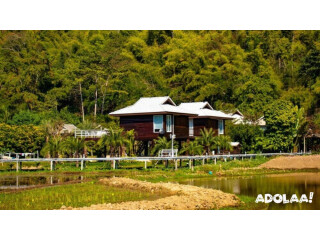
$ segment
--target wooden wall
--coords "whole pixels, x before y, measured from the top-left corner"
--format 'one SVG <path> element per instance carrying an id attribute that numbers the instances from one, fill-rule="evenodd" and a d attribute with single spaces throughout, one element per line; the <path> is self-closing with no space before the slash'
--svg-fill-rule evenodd
<path id="1" fill-rule="evenodd" d="M 166 134 L 153 133 L 153 115 L 138 115 L 136 116 L 126 116 L 120 117 L 120 127 L 127 131 L 134 129 L 136 133 L 136 140 L 151 140 L 156 139 L 160 136 L 166 136 L 168 139 L 171 134 L 166 132 L 166 115 L 163 115 L 164 123 L 163 128 Z M 177 139 L 188 139 L 188 116 L 174 116 L 174 124 L 175 134 Z"/>
<path id="2" fill-rule="evenodd" d="M 210 129 L 208 128 L 213 128 L 215 137 L 217 134 L 218 136 L 218 120 L 214 119 L 202 118 L 195 118 L 194 121 L 194 136 L 200 136 L 200 130 L 205 128 Z"/>

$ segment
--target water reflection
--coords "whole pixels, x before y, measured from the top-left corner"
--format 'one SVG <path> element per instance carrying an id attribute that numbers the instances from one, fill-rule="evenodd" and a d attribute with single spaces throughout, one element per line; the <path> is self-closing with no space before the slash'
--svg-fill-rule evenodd
<path id="1" fill-rule="evenodd" d="M 63 184 L 63 183 L 82 182 L 88 179 L 81 175 L 64 175 L 58 176 L 60 175 L 42 176 L 22 176 L 16 175 L 18 176 L 4 176 L 0 177 L 0 192 L 2 191 L 13 190 L 31 188 L 48 185 Z M 92 177 L 89 178 L 92 179 Z"/>
<path id="2" fill-rule="evenodd" d="M 301 194 L 306 194 L 308 198 L 310 192 L 314 192 L 314 195 L 312 203 L 296 203 L 280 204 L 272 203 L 267 207 L 270 209 L 315 209 L 320 210 L 320 173 L 292 173 L 290 174 L 285 174 L 261 176 L 221 178 L 195 179 L 180 182 L 180 183 L 216 189 L 226 192 L 242 195 L 251 196 L 256 198 L 258 194 L 266 194 L 268 193 L 273 195 L 278 193 L 281 194 L 286 194 L 289 199 L 294 193 L 300 198 Z"/>

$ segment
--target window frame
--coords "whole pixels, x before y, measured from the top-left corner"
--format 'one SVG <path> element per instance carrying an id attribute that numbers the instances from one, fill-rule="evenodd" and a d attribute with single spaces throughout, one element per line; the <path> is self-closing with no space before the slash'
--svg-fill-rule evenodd
<path id="1" fill-rule="evenodd" d="M 153 115 L 153 133 L 160 133 L 164 130 L 163 123 L 163 115 Z M 160 128 L 158 132 L 155 131 L 156 128 L 155 127 L 155 118 L 157 117 L 161 117 L 162 123 L 162 125 L 161 130 Z"/>
<path id="2" fill-rule="evenodd" d="M 188 124 L 189 136 L 189 137 L 193 137 L 194 135 L 194 119 L 193 118 L 189 118 Z M 192 121 L 192 127 L 191 129 L 191 124 L 190 124 Z M 192 135 L 191 133 L 192 131 Z"/>
<path id="3" fill-rule="evenodd" d="M 224 120 L 218 120 L 218 134 L 220 135 L 224 135 Z M 221 128 L 222 125 L 222 130 Z"/>
<path id="4" fill-rule="evenodd" d="M 166 132 L 172 133 L 173 123 L 172 121 L 173 117 L 172 115 L 166 115 Z M 168 117 L 170 120 L 170 125 L 168 125 Z M 167 129 L 171 128 L 170 129 L 170 130 Z"/>

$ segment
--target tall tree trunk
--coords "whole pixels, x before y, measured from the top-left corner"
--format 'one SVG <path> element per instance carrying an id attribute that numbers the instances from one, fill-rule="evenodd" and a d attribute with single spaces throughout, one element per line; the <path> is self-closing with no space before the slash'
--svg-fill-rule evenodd
<path id="1" fill-rule="evenodd" d="M 104 111 L 105 97 L 105 93 L 103 96 L 101 110 L 101 114 L 102 116 Z"/>
<path id="2" fill-rule="evenodd" d="M 82 94 L 82 90 L 81 81 L 79 84 L 80 97 L 81 105 L 81 109 L 83 123 L 85 120 L 84 111 L 83 98 Z"/>
<path id="3" fill-rule="evenodd" d="M 97 108 L 97 104 L 98 92 L 97 88 L 98 76 L 96 76 L 95 79 L 95 86 L 96 84 L 95 93 L 95 97 L 94 112 L 94 120 L 96 121 Z"/>

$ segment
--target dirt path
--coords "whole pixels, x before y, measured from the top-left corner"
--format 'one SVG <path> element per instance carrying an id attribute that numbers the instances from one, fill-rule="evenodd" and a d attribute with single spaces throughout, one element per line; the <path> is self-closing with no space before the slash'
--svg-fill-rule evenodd
<path id="1" fill-rule="evenodd" d="M 320 169 L 320 155 L 311 155 L 307 156 L 282 156 L 271 160 L 259 166 L 259 168 L 280 169 Z"/>
<path id="2" fill-rule="evenodd" d="M 209 189 L 193 186 L 170 183 L 153 183 L 140 181 L 127 178 L 106 178 L 99 180 L 104 184 L 116 187 L 154 192 L 161 191 L 165 191 L 173 195 L 171 196 L 152 201 L 142 200 L 144 201 L 134 201 L 112 204 L 103 204 L 91 205 L 90 207 L 74 208 L 76 210 L 150 210 L 186 210 L 209 209 L 218 209 L 224 207 L 232 207 L 240 205 L 240 200 L 233 194 L 225 193 L 219 190 Z M 61 208 L 64 209 L 71 209 L 69 208 Z"/>

